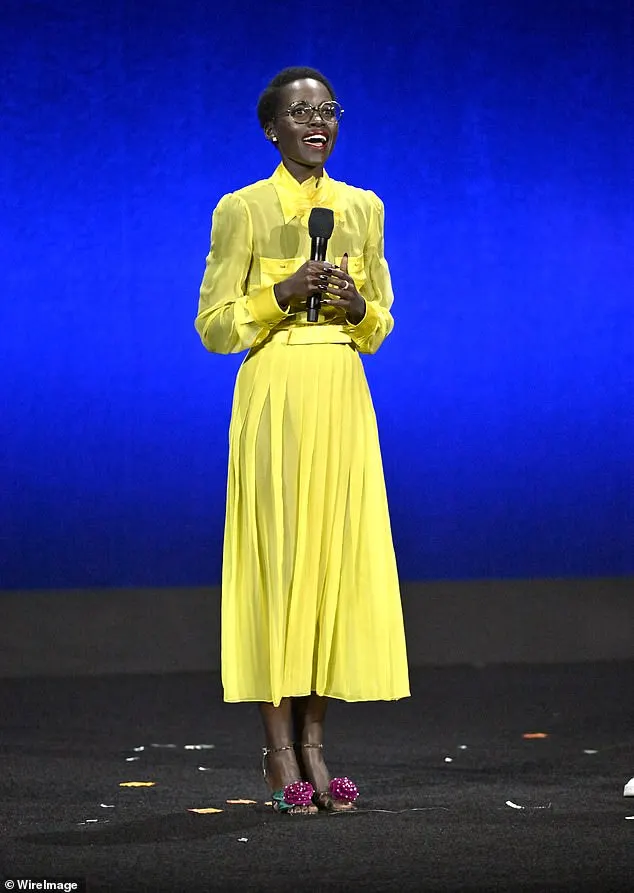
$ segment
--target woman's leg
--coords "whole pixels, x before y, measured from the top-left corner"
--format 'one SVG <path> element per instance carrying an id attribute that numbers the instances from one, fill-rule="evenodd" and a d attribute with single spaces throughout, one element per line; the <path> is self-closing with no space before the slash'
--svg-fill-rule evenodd
<path id="1" fill-rule="evenodd" d="M 331 776 L 323 756 L 324 726 L 328 703 L 328 699 L 312 693 L 309 697 L 293 698 L 291 708 L 298 761 L 304 778 L 312 783 L 318 795 L 316 801 L 325 808 L 336 811 L 342 811 L 354 808 L 352 804 L 342 801 L 335 801 L 328 792 Z"/>
<path id="2" fill-rule="evenodd" d="M 269 703 L 263 703 L 259 705 L 265 733 L 266 746 L 270 751 L 265 757 L 264 767 L 266 771 L 266 779 L 272 791 L 277 791 L 292 783 L 301 779 L 302 775 L 294 748 L 294 731 L 291 698 L 284 698 L 277 707 Z M 315 806 L 295 806 L 292 811 L 302 813 L 315 812 Z"/>
<path id="3" fill-rule="evenodd" d="M 324 732 L 324 726 L 328 703 L 328 699 L 312 693 L 309 697 L 293 699 L 292 710 L 295 739 L 297 745 L 298 759 L 305 778 L 311 782 L 317 792 L 327 792 L 331 776 L 325 763 L 323 754 Z"/>

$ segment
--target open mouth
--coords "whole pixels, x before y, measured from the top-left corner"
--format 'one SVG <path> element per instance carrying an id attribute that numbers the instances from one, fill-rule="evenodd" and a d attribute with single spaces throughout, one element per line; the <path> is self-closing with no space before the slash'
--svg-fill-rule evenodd
<path id="1" fill-rule="evenodd" d="M 309 147 L 319 150 L 324 150 L 328 144 L 329 140 L 329 134 L 325 131 L 311 131 L 302 138 L 302 142 Z"/>

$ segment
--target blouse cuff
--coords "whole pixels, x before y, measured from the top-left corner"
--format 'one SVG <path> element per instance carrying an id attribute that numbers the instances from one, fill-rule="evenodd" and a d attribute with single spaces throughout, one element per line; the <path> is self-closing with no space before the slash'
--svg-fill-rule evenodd
<path id="1" fill-rule="evenodd" d="M 283 310 L 277 302 L 274 292 L 274 286 L 270 286 L 259 290 L 248 296 L 247 301 L 247 308 L 254 321 L 261 326 L 265 326 L 271 328 L 289 315 L 287 310 Z"/>
<path id="2" fill-rule="evenodd" d="M 356 340 L 364 340 L 372 336 L 375 332 L 379 316 L 373 302 L 365 300 L 365 313 L 361 321 L 356 325 L 349 323 L 347 328 L 352 337 Z"/>

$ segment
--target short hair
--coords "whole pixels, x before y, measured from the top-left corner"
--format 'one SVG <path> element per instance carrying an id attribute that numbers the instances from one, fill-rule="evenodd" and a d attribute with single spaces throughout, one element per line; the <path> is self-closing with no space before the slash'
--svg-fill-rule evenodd
<path id="1" fill-rule="evenodd" d="M 312 67 L 286 67 L 272 79 L 260 96 L 257 106 L 257 114 L 260 125 L 264 129 L 274 118 L 277 112 L 280 89 L 288 84 L 298 80 L 307 79 L 313 79 L 322 83 L 328 90 L 332 99 L 336 99 L 334 88 L 328 79 L 320 72 Z"/>

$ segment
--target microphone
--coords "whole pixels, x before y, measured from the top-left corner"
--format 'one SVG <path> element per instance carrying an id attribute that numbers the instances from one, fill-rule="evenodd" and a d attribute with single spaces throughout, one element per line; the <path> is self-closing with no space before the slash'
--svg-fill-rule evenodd
<path id="1" fill-rule="evenodd" d="M 308 223 L 308 228 L 311 239 L 311 260 L 325 261 L 328 240 L 332 234 L 334 226 L 334 214 L 331 209 L 316 207 L 311 210 Z M 308 296 L 306 305 L 308 322 L 317 322 L 318 318 L 321 300 L 320 291 Z"/>

